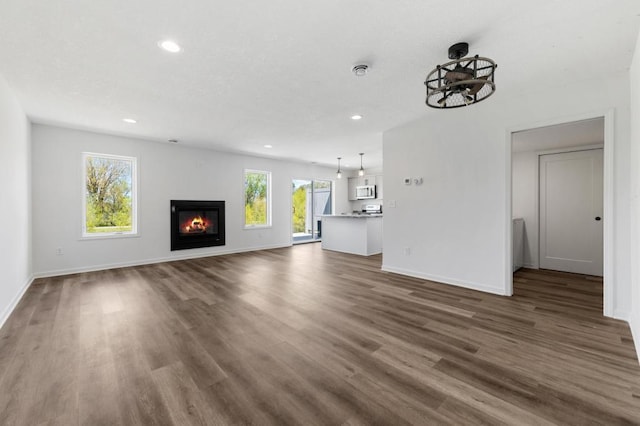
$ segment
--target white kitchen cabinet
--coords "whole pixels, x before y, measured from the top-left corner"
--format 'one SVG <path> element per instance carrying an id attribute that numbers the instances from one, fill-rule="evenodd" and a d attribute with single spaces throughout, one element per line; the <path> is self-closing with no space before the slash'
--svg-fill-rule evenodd
<path id="1" fill-rule="evenodd" d="M 359 178 L 348 178 L 348 200 L 351 201 L 355 201 L 357 200 L 356 195 L 356 187 L 359 186 Z"/>
<path id="2" fill-rule="evenodd" d="M 360 177 L 361 181 L 360 185 L 365 185 L 363 186 L 370 185 L 376 185 L 376 176 L 372 175 L 365 175 L 365 176 L 361 178 Z"/>

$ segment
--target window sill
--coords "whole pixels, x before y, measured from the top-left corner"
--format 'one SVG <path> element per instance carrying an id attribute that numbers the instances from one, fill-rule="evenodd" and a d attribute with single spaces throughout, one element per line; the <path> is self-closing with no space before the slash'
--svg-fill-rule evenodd
<path id="1" fill-rule="evenodd" d="M 251 225 L 249 226 L 244 226 L 243 230 L 265 229 L 273 228 L 272 227 L 272 225 Z"/>
<path id="2" fill-rule="evenodd" d="M 141 237 L 139 233 L 114 233 L 112 234 L 108 234 L 86 235 L 82 235 L 79 240 L 80 241 L 105 240 L 112 239 L 138 238 Z"/>

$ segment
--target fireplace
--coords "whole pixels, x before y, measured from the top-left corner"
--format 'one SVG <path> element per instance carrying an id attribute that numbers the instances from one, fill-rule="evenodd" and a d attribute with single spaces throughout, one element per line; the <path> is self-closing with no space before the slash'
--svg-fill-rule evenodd
<path id="1" fill-rule="evenodd" d="M 171 200 L 171 251 L 177 250 L 225 245 L 225 201 L 202 201 L 180 200 Z"/>

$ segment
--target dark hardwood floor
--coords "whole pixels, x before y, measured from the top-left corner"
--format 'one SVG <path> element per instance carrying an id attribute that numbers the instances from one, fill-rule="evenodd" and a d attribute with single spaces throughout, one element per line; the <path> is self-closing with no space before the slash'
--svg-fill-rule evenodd
<path id="1" fill-rule="evenodd" d="M 175 262 L 36 280 L 0 332 L 0 424 L 14 425 L 291 424 L 313 425 L 400 424 L 562 424 L 631 424 L 640 422 L 640 370 L 627 323 L 602 317 L 602 283 L 600 279 L 548 271 L 522 270 L 515 275 L 515 297 L 506 298 L 382 272 L 380 255 L 367 258 L 323 251 L 317 243 L 290 248 Z"/>

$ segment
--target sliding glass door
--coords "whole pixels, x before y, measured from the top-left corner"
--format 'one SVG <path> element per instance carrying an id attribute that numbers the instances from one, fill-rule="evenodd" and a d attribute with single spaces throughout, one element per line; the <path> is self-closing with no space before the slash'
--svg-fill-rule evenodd
<path id="1" fill-rule="evenodd" d="M 294 243 L 314 241 L 321 239 L 321 225 L 322 215 L 332 214 L 332 181 L 323 180 L 292 179 L 292 234 Z"/>

